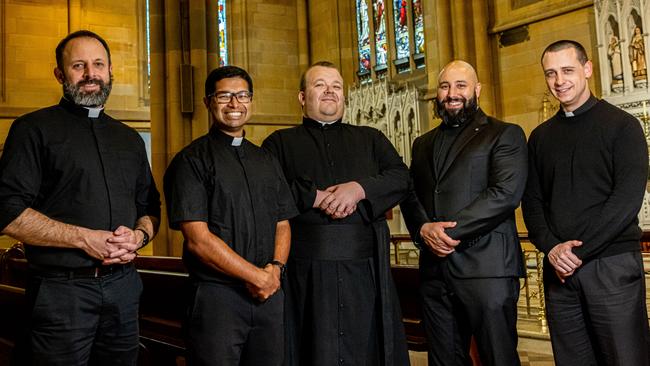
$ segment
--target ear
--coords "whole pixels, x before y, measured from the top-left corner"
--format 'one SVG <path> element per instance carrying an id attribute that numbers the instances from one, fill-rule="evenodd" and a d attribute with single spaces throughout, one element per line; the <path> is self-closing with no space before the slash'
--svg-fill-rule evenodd
<path id="1" fill-rule="evenodd" d="M 584 72 L 587 79 L 591 77 L 593 73 L 593 65 L 591 61 L 589 59 L 583 66 Z"/>
<path id="2" fill-rule="evenodd" d="M 61 84 L 63 84 L 65 80 L 65 77 L 62 71 L 57 67 L 55 67 L 53 71 L 55 77 L 57 81 Z"/>
<path id="3" fill-rule="evenodd" d="M 300 91 L 298 94 L 298 98 L 301 105 L 302 106 L 304 106 L 305 102 L 305 93 L 304 91 Z"/>
<path id="4" fill-rule="evenodd" d="M 210 108 L 210 98 L 206 97 L 203 97 L 203 102 L 207 109 L 209 110 Z"/>
<path id="5" fill-rule="evenodd" d="M 480 96 L 481 88 L 481 83 L 479 82 L 478 81 L 475 87 L 475 92 L 477 100 Z"/>

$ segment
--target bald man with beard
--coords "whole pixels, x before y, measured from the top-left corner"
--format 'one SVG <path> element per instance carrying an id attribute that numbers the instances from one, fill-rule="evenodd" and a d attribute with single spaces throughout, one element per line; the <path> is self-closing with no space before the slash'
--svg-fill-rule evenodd
<path id="1" fill-rule="evenodd" d="M 443 120 L 440 125 L 414 141 L 410 171 L 413 187 L 410 196 L 400 205 L 413 241 L 421 248 L 420 269 L 422 283 L 420 293 L 423 304 L 424 324 L 429 346 L 429 365 L 470 365 L 469 349 L 471 337 L 475 336 L 482 365 L 518 365 L 516 321 L 517 317 L 516 305 L 519 293 L 519 279 L 525 272 L 514 214 L 524 190 L 527 174 L 527 152 L 524 132 L 519 126 L 501 121 L 487 115 L 477 106 L 481 88 L 474 67 L 463 61 L 453 61 L 444 67 L 438 78 L 436 113 Z"/>

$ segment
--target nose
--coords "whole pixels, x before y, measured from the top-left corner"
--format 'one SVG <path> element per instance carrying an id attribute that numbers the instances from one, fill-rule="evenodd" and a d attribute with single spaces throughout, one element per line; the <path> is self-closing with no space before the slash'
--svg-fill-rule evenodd
<path id="1" fill-rule="evenodd" d="M 563 77 L 561 73 L 557 73 L 555 77 L 555 83 L 556 85 L 560 85 L 563 84 Z"/>
<path id="2" fill-rule="evenodd" d="M 92 63 L 89 63 L 85 65 L 84 70 L 84 77 L 88 79 L 93 77 L 94 76 L 95 76 L 96 71 Z"/>

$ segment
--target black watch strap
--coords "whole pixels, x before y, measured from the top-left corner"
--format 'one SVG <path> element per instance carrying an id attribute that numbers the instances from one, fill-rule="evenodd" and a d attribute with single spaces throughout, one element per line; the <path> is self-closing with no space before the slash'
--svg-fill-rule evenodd
<path id="1" fill-rule="evenodd" d="M 136 230 L 141 231 L 143 234 L 143 238 L 142 243 L 140 247 L 141 248 L 147 245 L 149 241 L 150 240 L 149 235 L 145 230 L 138 228 L 134 230 Z"/>
<path id="2" fill-rule="evenodd" d="M 281 277 L 284 277 L 286 269 L 286 265 L 283 263 L 277 260 L 272 260 L 274 261 L 268 262 L 273 265 L 278 266 L 281 272 Z"/>

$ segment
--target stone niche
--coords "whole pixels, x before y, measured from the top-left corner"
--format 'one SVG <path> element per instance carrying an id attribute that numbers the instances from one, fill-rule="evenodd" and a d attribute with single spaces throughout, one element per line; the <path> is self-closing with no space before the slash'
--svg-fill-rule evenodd
<path id="1" fill-rule="evenodd" d="M 650 5 L 647 1 L 635 0 L 595 0 L 594 4 L 599 58 L 602 88 L 602 98 L 636 116 L 643 128 L 646 139 L 646 143 L 650 144 L 650 95 L 648 87 L 648 62 L 646 54 L 648 47 L 648 32 L 650 25 Z M 640 226 L 645 231 L 650 231 L 650 188 L 646 188 L 642 209 L 639 214 Z"/>

